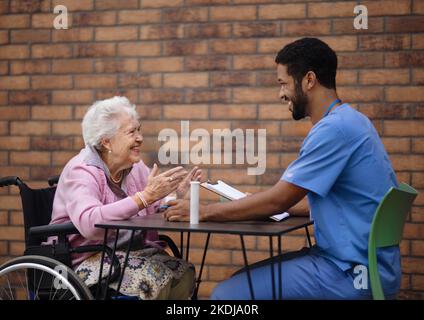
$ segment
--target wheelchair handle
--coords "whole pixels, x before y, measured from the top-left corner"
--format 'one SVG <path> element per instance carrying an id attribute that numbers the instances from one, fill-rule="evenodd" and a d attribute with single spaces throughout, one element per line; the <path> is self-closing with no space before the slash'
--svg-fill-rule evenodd
<path id="1" fill-rule="evenodd" d="M 22 180 L 19 177 L 15 176 L 5 176 L 7 177 L 0 178 L 0 187 L 3 187 L 13 185 L 19 186 L 23 184 L 24 184 Z"/>

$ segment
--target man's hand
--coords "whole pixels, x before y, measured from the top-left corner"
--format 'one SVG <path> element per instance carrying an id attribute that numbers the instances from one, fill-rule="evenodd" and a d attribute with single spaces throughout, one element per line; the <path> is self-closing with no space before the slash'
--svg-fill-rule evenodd
<path id="1" fill-rule="evenodd" d="M 163 215 L 166 221 L 189 221 L 190 219 L 190 201 L 188 200 L 182 199 L 178 199 L 176 200 L 172 200 L 166 203 L 166 205 L 170 207 L 164 211 Z"/>

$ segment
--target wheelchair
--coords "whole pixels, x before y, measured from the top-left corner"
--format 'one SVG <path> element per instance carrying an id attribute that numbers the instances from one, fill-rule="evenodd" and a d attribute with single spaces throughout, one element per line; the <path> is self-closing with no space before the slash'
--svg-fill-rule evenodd
<path id="1" fill-rule="evenodd" d="M 121 273 L 121 265 L 110 247 L 102 245 L 90 245 L 71 248 L 67 236 L 80 233 L 72 223 L 49 225 L 51 218 L 54 197 L 59 176 L 48 178 L 49 187 L 38 189 L 32 189 L 17 176 L 0 177 L 0 187 L 15 186 L 19 188 L 24 218 L 25 246 L 24 255 L 13 259 L 0 266 L 0 300 L 92 300 L 99 296 L 108 299 L 124 299 L 127 298 L 112 289 L 106 287 L 107 283 L 106 279 L 89 288 L 85 284 L 73 270 L 71 262 L 71 254 L 91 252 L 95 253 L 103 251 L 113 263 L 110 282 L 117 280 Z M 165 235 L 159 235 L 159 240 L 165 241 L 175 257 L 181 258 L 180 251 L 171 238 Z M 42 244 L 51 236 L 57 236 L 57 241 L 50 245 Z M 126 297 L 133 300 L 134 297 Z"/>

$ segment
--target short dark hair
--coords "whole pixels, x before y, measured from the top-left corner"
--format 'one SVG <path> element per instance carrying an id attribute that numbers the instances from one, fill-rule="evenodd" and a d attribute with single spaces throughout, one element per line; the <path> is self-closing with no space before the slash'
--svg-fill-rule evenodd
<path id="1" fill-rule="evenodd" d="M 316 38 L 302 38 L 287 45 L 280 50 L 276 56 L 275 61 L 277 64 L 286 65 L 288 75 L 292 76 L 298 84 L 306 74 L 307 72 L 312 71 L 315 73 L 320 84 L 329 89 L 336 89 L 336 80 L 337 58 L 336 53 L 324 42 Z"/>

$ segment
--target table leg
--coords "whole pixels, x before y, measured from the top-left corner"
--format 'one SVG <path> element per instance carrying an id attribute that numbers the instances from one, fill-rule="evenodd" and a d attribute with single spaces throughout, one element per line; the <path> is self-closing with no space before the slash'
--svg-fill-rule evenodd
<path id="1" fill-rule="evenodd" d="M 242 249 L 244 261 L 245 263 L 246 272 L 248 280 L 249 287 L 252 301 L 253 300 L 255 300 L 251 277 L 250 268 L 248 264 L 247 257 L 244 240 L 243 235 L 240 235 Z"/>
<path id="2" fill-rule="evenodd" d="M 100 265 L 99 274 L 98 283 L 96 291 L 95 297 L 96 301 L 99 297 L 100 295 L 101 282 L 103 269 L 105 252 L 106 252 L 107 241 L 108 229 L 106 227 L 104 235 L 103 247 Z"/>
<path id="3" fill-rule="evenodd" d="M 105 288 L 105 292 L 103 298 L 105 300 L 106 300 L 107 294 L 107 290 L 109 285 L 113 267 L 117 243 L 119 236 L 119 229 L 116 230 L 116 235 L 113 248 L 112 251 L 112 255 L 110 263 L 109 272 L 106 281 Z M 118 260 L 119 262 L 119 259 Z"/>
<path id="4" fill-rule="evenodd" d="M 117 292 L 119 295 L 119 292 L 123 279 L 125 271 L 127 265 L 130 252 L 133 241 L 135 230 L 131 230 L 131 235 L 126 252 L 126 254 L 123 267 L 122 270 L 119 280 L 118 286 L 117 288 Z"/>
<path id="5" fill-rule="evenodd" d="M 188 261 L 189 257 L 190 240 L 190 234 L 192 233 L 188 232 L 187 235 L 186 251 L 186 261 Z"/>
<path id="6" fill-rule="evenodd" d="M 279 296 L 279 300 L 282 300 L 282 280 L 281 261 L 282 252 L 281 241 L 281 235 L 279 235 L 278 238 L 278 286 Z"/>
<path id="7" fill-rule="evenodd" d="M 276 300 L 276 296 L 275 279 L 274 263 L 273 248 L 273 237 L 271 236 L 269 236 L 269 246 L 271 262 L 270 268 L 271 266 L 271 272 L 272 290 L 273 300 Z"/>
<path id="8" fill-rule="evenodd" d="M 201 282 L 201 278 L 205 261 L 207 251 L 211 233 L 208 233 L 207 236 L 204 250 L 202 258 L 201 266 L 200 267 L 198 279 L 196 280 L 197 284 L 193 295 L 192 300 L 197 300 L 197 298 L 199 287 Z"/>

